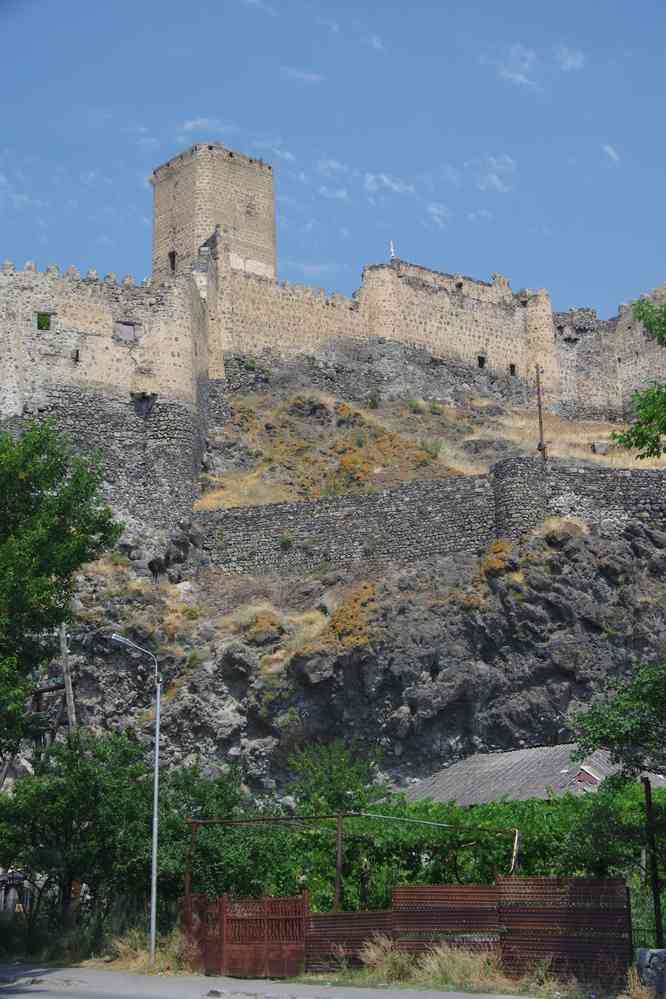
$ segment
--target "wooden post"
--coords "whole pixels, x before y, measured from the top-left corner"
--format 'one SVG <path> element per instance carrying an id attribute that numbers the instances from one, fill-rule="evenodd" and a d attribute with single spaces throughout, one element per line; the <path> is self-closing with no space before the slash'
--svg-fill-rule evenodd
<path id="1" fill-rule="evenodd" d="M 334 911 L 338 912 L 341 910 L 342 896 L 342 875 L 343 853 L 343 819 L 341 815 L 338 815 L 336 821 L 336 870 L 335 893 L 335 900 Z"/>
<path id="2" fill-rule="evenodd" d="M 223 975 L 227 974 L 227 933 L 228 911 L 228 894 L 225 892 L 220 900 L 218 900 L 218 910 L 220 923 L 218 929 L 219 934 L 218 938 L 219 956 L 219 973 Z"/>
<path id="3" fill-rule="evenodd" d="M 649 776 L 643 776 L 641 779 L 644 786 L 646 819 L 646 833 L 647 847 L 650 865 L 651 888 L 652 892 L 655 918 L 655 937 L 656 947 L 660 949 L 664 948 L 664 940 L 657 855 L 651 787 Z"/>
<path id="4" fill-rule="evenodd" d="M 64 682 L 68 724 L 68 728 L 70 735 L 76 727 L 76 716 L 72 682 L 69 664 L 69 656 L 67 643 L 66 627 L 64 621 L 60 626 L 60 648 L 62 661 L 63 677 Z"/>
<path id="5" fill-rule="evenodd" d="M 541 371 L 539 363 L 536 367 L 537 400 L 538 406 L 539 436 L 539 442 L 536 449 L 541 453 L 542 459 L 546 463 L 547 457 L 547 450 L 544 438 L 543 419 L 542 395 L 540 375 Z"/>

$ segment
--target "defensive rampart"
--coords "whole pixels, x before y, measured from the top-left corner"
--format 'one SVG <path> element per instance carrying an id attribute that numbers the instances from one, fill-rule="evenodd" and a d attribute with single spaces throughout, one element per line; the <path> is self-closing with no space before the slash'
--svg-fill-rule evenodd
<path id="1" fill-rule="evenodd" d="M 78 448 L 101 451 L 105 465 L 105 493 L 123 519 L 145 521 L 167 528 L 190 510 L 202 452 L 207 378 L 207 317 L 190 276 L 165 285 L 135 286 L 129 278 L 118 284 L 113 274 L 101 281 L 92 273 L 82 279 L 74 269 L 61 276 L 56 267 L 40 274 L 29 264 L 20 272 L 7 265 L 0 274 L 0 335 L 3 346 L 3 373 L 0 383 L 0 415 L 4 426 L 18 433 L 31 419 L 48 416 L 71 437 Z"/>
<path id="2" fill-rule="evenodd" d="M 304 503 L 288 503 L 196 513 L 195 517 L 204 539 L 202 544 L 215 565 L 229 573 L 284 573 L 308 571 L 327 563 L 338 565 L 360 562 L 407 564 L 432 556 L 445 556 L 460 552 L 480 555 L 494 538 L 515 538 L 541 524 L 547 516 L 574 517 L 618 531 L 632 518 L 645 513 L 655 526 L 666 527 L 666 473 L 652 470 L 617 470 L 550 461 L 545 469 L 541 459 L 513 458 L 497 463 L 489 475 L 452 477 L 435 482 L 419 483 L 357 497 L 336 498 Z"/>

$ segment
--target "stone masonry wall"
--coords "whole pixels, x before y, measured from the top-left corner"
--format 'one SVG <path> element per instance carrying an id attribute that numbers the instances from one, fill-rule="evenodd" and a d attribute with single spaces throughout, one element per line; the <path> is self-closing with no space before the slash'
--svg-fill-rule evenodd
<path id="1" fill-rule="evenodd" d="M 546 516 L 574 517 L 620 530 L 632 517 L 647 513 L 652 523 L 666 528 L 666 473 L 649 470 L 620 470 L 581 466 L 550 460 L 545 468 L 541 459 L 513 458 L 497 463 L 489 475 L 452 477 L 435 482 L 417 483 L 360 497 L 337 498 L 304 503 L 281 503 L 258 507 L 199 512 L 194 517 L 203 537 L 203 546 L 214 564 L 229 573 L 284 574 L 309 571 L 329 562 L 332 566 L 356 562 L 411 564 L 428 557 L 452 555 L 459 552 L 482 554 L 494 538 L 515 538 L 541 524 Z"/>
<path id="2" fill-rule="evenodd" d="M 433 555 L 444 555 L 460 550 L 482 553 L 494 535 L 494 504 L 489 476 L 464 477 L 460 476 L 429 483 L 412 483 L 399 488 L 358 497 L 334 498 L 304 503 L 279 503 L 265 506 L 196 513 L 195 520 L 204 538 L 203 545 L 213 563 L 229 573 L 295 572 L 315 568 L 325 562 L 337 565 L 364 560 L 381 563 L 417 560 Z"/>
<path id="3" fill-rule="evenodd" d="M 212 234 L 218 225 L 230 252 L 230 265 L 235 269 L 275 279 L 276 271 L 276 238 L 272 167 L 261 161 L 212 143 L 196 145 L 156 169 L 151 178 L 154 190 L 153 276 L 163 278 L 171 274 L 169 252 L 176 252 L 176 273 L 186 273 L 196 258 L 199 248 Z"/>
<path id="4" fill-rule="evenodd" d="M 197 289 L 188 277 L 161 286 L 135 287 L 127 280 L 119 285 L 112 276 L 102 282 L 92 275 L 82 279 L 74 270 L 61 276 L 55 267 L 42 275 L 29 266 L 20 272 L 7 265 L 0 274 L 0 339 L 6 350 L 0 375 L 0 428 L 19 433 L 32 419 L 50 416 L 81 450 L 100 450 L 105 464 L 104 492 L 123 519 L 167 529 L 190 512 L 204 444 L 207 379 L 207 327 Z M 38 312 L 50 316 L 50 330 L 38 329 Z"/>

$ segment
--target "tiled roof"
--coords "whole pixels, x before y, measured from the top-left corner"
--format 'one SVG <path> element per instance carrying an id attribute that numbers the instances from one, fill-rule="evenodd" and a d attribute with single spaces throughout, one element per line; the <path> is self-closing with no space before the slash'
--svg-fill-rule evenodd
<path id="1" fill-rule="evenodd" d="M 428 778 L 401 789 L 409 800 L 431 799 L 437 801 L 454 801 L 463 806 L 501 800 L 525 800 L 563 794 L 567 792 L 580 793 L 595 789 L 604 778 L 616 772 L 618 768 L 611 764 L 609 754 L 603 750 L 597 750 L 581 762 L 573 762 L 571 758 L 576 749 L 575 743 L 562 745 L 535 747 L 500 753 L 477 754 L 455 763 Z M 666 787 L 666 778 L 660 775 L 650 775 L 655 787 Z"/>

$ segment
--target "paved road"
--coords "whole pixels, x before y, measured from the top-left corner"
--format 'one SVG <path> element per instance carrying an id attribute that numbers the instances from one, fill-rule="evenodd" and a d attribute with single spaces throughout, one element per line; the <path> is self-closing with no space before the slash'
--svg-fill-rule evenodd
<path id="1" fill-rule="evenodd" d="M 150 976 L 86 968 L 51 968 L 38 965 L 0 965 L 0 999 L 6 996 L 32 996 L 36 999 L 204 999 L 212 995 L 211 999 L 330 999 L 386 999 L 390 996 L 400 999 L 464 999 L 470 999 L 469 994 L 454 992 L 419 991 L 402 989 L 373 989 L 330 986 L 320 983 L 309 985 L 268 981 L 255 981 L 198 976 Z M 516 999 L 509 996 L 477 996 L 476 999 Z"/>

